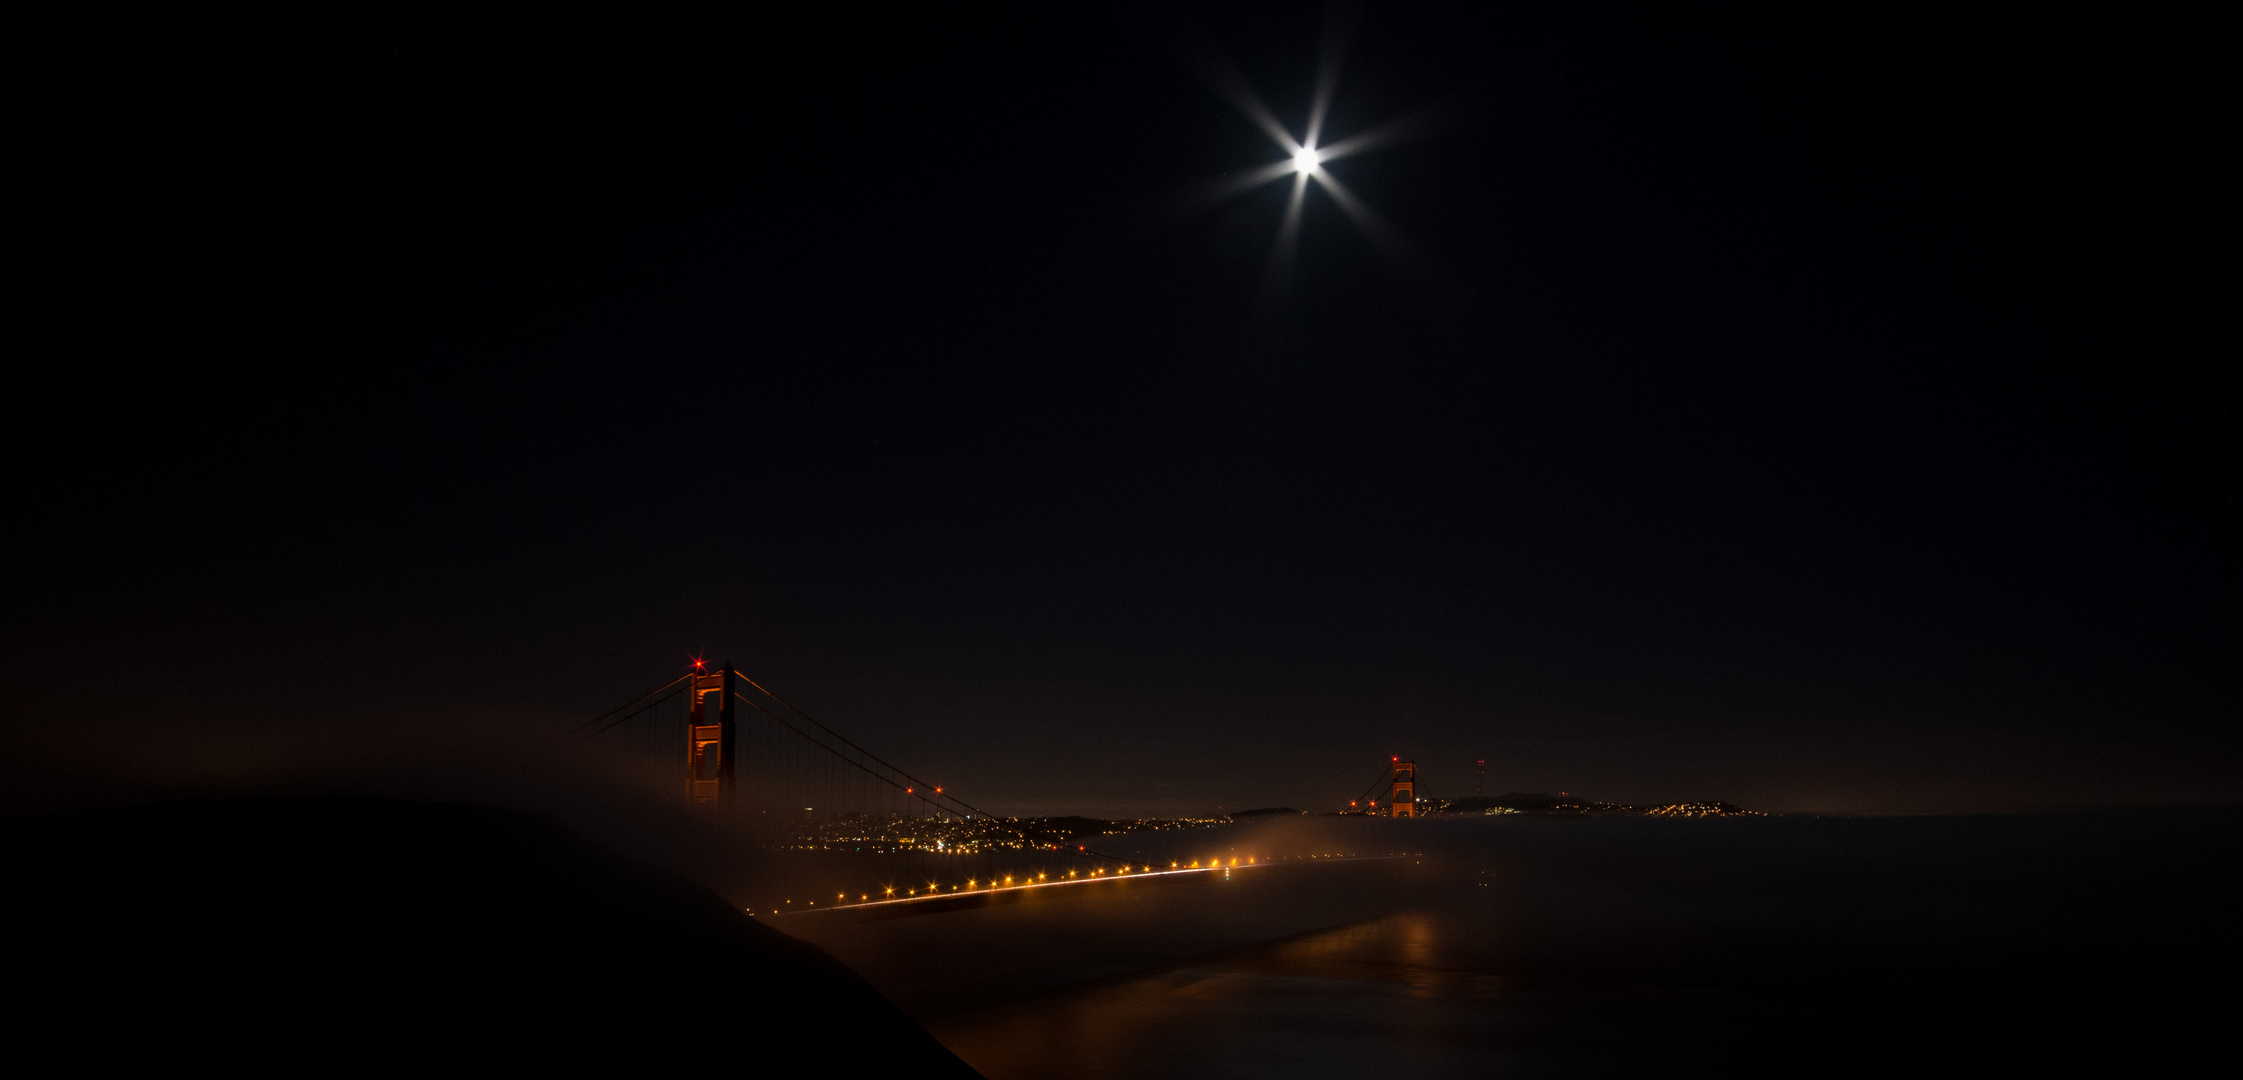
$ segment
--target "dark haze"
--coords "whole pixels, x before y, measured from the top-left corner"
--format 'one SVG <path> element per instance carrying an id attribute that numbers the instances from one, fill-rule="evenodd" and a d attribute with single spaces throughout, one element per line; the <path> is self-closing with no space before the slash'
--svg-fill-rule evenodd
<path id="1" fill-rule="evenodd" d="M 1391 753 L 1418 759 L 1429 795 L 1468 795 L 1481 758 L 1488 791 L 1570 791 L 1637 804 L 1713 798 L 1773 811 L 1913 812 L 2231 801 L 2243 794 L 2232 708 L 2233 419 L 2208 265 L 2225 246 L 2208 32 L 2121 16 L 1436 6 L 1378 4 L 1352 20 L 1328 138 L 1409 120 L 1414 137 L 1329 166 L 1423 255 L 1399 274 L 1312 189 L 1284 306 L 1255 323 L 1284 184 L 1191 215 L 1173 212 L 1192 189 L 1280 155 L 1207 84 L 1207 56 L 1225 58 L 1297 133 L 1315 82 L 1325 11 L 1279 4 L 1139 20 L 1077 9 L 764 15 L 721 24 L 292 25 L 217 16 L 87 24 L 43 42 L 27 138 L 30 238 L 6 471 L 12 530 L 0 689 L 8 798 L 24 805 L 96 802 L 185 787 L 324 789 L 336 769 L 472 773 L 488 799 L 549 782 L 536 740 L 672 677 L 693 656 L 735 663 L 812 713 L 998 812 L 1121 814 L 1339 804 Z"/>

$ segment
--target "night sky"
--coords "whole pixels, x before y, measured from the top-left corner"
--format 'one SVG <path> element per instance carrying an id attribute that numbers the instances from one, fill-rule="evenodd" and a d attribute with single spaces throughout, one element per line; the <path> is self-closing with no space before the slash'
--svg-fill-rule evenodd
<path id="1" fill-rule="evenodd" d="M 81 27 L 42 46 L 50 78 L 21 105 L 26 243 L 12 406 L 4 706 L 19 780 L 63 744 L 131 758 L 138 730 L 237 743 L 499 721 L 565 728 L 673 677 L 693 656 L 734 663 L 812 714 L 994 811 L 1127 813 L 1343 804 L 1391 753 L 1419 759 L 1428 795 L 1523 790 L 1642 802 L 1719 798 L 1761 809 L 1913 813 L 2243 799 L 2243 737 L 2235 732 L 2233 336 L 2225 120 L 2206 27 L 2061 19 L 1562 7 L 1503 11 L 1381 4 L 1353 17 L 1326 141 L 1391 124 L 1408 138 L 1328 166 L 1408 244 L 1373 245 L 1313 186 L 1283 295 L 1265 287 L 1287 183 L 1206 207 L 1192 193 L 1283 156 L 1210 85 L 1219 56 L 1299 134 L 1327 30 L 1319 6 L 1237 7 L 1164 16 L 933 8 L 727 25 L 125 24 Z"/>

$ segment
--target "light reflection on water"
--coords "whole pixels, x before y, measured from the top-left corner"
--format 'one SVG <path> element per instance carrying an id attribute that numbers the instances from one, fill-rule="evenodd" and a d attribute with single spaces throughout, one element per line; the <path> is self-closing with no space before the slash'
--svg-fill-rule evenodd
<path id="1" fill-rule="evenodd" d="M 2161 962 L 2201 943 L 2235 899 L 2235 856 L 2243 814 L 2182 819 L 2080 818 L 1795 822 L 1532 821 L 1408 831 L 1429 854 L 1381 861 L 1292 863 L 1176 882 L 1122 882 L 1016 904 L 884 922 L 798 921 L 783 926 L 832 950 L 991 1079 L 1067 1076 L 1365 1076 L 1603 1075 L 1618 1072 L 1802 1068 L 1835 1050 L 1849 1055 L 1982 1034 L 1980 1001 L 2035 1001 L 2044 1030 L 2076 1028 L 2052 993 L 2099 964 Z"/>
<path id="2" fill-rule="evenodd" d="M 1642 1038 L 1678 1022 L 1727 1024 L 1750 1003 L 1714 990 L 1679 991 L 1619 981 L 1508 976 L 1480 969 L 1442 949 L 1443 917 L 1426 912 L 1403 912 L 1301 936 L 1281 943 L 1042 999 L 974 1012 L 929 1024 L 939 1039 L 994 1080 L 1043 1076 L 1120 1077 L 1377 1076 L 1404 1061 L 1411 1077 L 1570 1070 L 1600 1060 L 1613 1039 Z"/>
<path id="3" fill-rule="evenodd" d="M 1045 1001 L 961 1017 L 932 1027 L 938 1037 L 991 1078 L 1038 1075 L 1115 1076 L 1359 1075 L 1409 1046 L 1415 1074 L 1440 1062 L 1424 1059 L 1427 1046 L 1441 1057 L 1445 1031 L 1478 1012 L 1440 1008 L 1445 974 L 1421 966 L 1432 927 L 1426 916 L 1402 913 L 1313 934 L 1261 950 L 1105 985 Z"/>

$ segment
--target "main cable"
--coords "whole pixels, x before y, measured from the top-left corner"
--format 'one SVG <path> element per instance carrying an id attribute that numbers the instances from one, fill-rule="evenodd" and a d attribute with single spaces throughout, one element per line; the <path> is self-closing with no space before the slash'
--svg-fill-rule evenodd
<path id="1" fill-rule="evenodd" d="M 904 793 L 915 796 L 935 810 L 962 818 L 970 818 L 970 815 L 942 805 L 929 796 L 920 795 L 911 788 L 872 769 L 825 744 L 749 698 L 734 691 L 734 698 L 761 713 L 829 754 Z"/>
<path id="2" fill-rule="evenodd" d="M 581 742 L 597 736 L 676 697 L 684 688 L 680 687 L 663 697 L 627 714 L 600 728 L 577 737 L 575 741 Z"/>
<path id="3" fill-rule="evenodd" d="M 628 702 L 579 725 L 566 734 L 574 734 L 615 714 L 668 689 L 680 682 L 692 677 L 692 673 L 688 673 Z"/>
<path id="4" fill-rule="evenodd" d="M 806 721 L 831 735 L 837 740 L 863 754 L 868 758 L 919 786 L 943 794 L 932 785 L 872 753 L 762 686 L 744 674 L 736 672 L 739 678 Z M 968 803 L 945 794 L 945 797 L 974 813 L 991 816 Z"/>
<path id="5" fill-rule="evenodd" d="M 942 805 L 933 796 L 921 794 L 892 778 L 885 776 L 827 745 L 751 699 L 734 690 L 734 698 L 768 717 L 830 755 L 908 795 L 912 795 L 936 810 L 970 820 L 976 815 L 987 821 L 997 822 L 1020 838 L 1044 849 L 1066 852 L 1065 846 L 1045 843 L 1011 820 L 990 814 L 946 794 L 941 797 L 967 808 L 972 813 L 966 814 Z M 741 678 L 847 745 L 900 776 L 918 783 L 923 783 L 808 716 L 742 675 Z M 1134 861 L 1091 850 L 1079 844 L 1073 852 L 1067 852 L 1070 857 L 1101 859 L 1128 865 Z"/>
<path id="6" fill-rule="evenodd" d="M 1392 767 L 1390 766 L 1382 771 L 1381 775 L 1370 784 L 1354 803 L 1360 804 L 1374 790 L 1383 782 L 1387 782 L 1391 779 Z"/>

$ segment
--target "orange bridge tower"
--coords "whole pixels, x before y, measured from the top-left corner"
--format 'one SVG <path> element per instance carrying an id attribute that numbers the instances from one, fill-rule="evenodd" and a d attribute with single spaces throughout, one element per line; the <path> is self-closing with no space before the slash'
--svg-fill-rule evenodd
<path id="1" fill-rule="evenodd" d="M 1415 762 L 1402 761 L 1397 758 L 1394 763 L 1390 801 L 1391 816 L 1396 818 L 1415 817 Z"/>
<path id="2" fill-rule="evenodd" d="M 732 800 L 735 754 L 735 718 L 734 689 L 736 674 L 729 663 L 717 672 L 692 675 L 687 750 L 687 786 L 691 805 L 696 809 L 727 810 Z M 707 698 L 713 694 L 719 697 L 714 718 L 709 715 Z"/>

